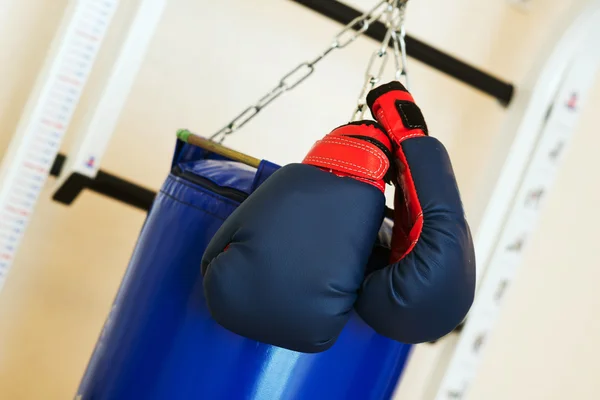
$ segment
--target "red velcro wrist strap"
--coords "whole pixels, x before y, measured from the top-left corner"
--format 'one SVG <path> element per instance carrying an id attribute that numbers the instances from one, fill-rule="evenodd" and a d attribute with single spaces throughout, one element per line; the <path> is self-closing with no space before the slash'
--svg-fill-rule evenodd
<path id="1" fill-rule="evenodd" d="M 415 102 L 411 94 L 398 82 L 394 82 L 381 86 L 371 91 L 368 96 L 367 101 L 372 113 L 375 118 L 385 130 L 394 143 L 399 146 L 402 141 L 411 138 L 424 136 L 428 136 L 428 129 L 424 118 L 421 111 Z"/>
<path id="2" fill-rule="evenodd" d="M 303 163 L 312 165 L 326 169 L 344 173 L 358 178 L 362 178 L 370 180 L 382 180 L 385 176 L 390 166 L 387 158 L 377 146 L 359 139 L 342 136 L 327 136 L 315 144 L 304 159 Z"/>

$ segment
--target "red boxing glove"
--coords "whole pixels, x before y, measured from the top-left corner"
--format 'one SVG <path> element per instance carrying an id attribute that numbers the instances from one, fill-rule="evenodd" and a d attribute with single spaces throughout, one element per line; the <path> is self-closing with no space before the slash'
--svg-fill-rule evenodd
<path id="1" fill-rule="evenodd" d="M 399 261 L 414 248 L 423 228 L 423 213 L 405 154 L 401 145 L 406 139 L 428 136 L 428 131 L 425 121 L 420 109 L 415 103 L 411 94 L 399 82 L 395 81 L 379 87 L 370 92 L 367 98 L 367 102 L 374 117 L 385 130 L 393 143 L 398 172 L 397 180 L 400 190 L 396 190 L 394 202 L 395 213 L 392 246 L 392 261 Z"/>
<path id="2" fill-rule="evenodd" d="M 349 177 L 372 185 L 385 192 L 385 181 L 390 181 L 391 176 L 389 172 L 392 146 L 389 138 L 378 124 L 372 121 L 358 121 L 337 128 L 321 140 L 317 141 L 304 159 L 303 164 L 310 164 L 341 177 Z"/>

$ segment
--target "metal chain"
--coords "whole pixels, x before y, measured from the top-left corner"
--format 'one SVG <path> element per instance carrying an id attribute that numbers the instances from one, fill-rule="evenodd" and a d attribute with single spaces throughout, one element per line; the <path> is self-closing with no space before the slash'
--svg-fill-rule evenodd
<path id="1" fill-rule="evenodd" d="M 394 20 L 394 30 L 392 34 L 396 67 L 396 79 L 399 80 L 403 79 L 406 87 L 410 92 L 410 84 L 407 72 L 407 55 L 405 38 L 406 34 L 405 29 L 405 19 L 406 9 L 408 1 L 406 0 L 402 0 L 396 9 L 397 14 Z"/>
<path id="2" fill-rule="evenodd" d="M 352 116 L 351 121 L 363 120 L 367 109 L 366 99 L 369 92 L 380 82 L 389 58 L 388 49 L 392 41 L 396 70 L 395 77 L 399 81 L 403 76 L 408 89 L 408 82 L 406 72 L 406 52 L 404 22 L 405 8 L 408 0 L 392 0 L 388 2 L 384 15 L 387 32 L 381 46 L 378 50 L 374 52 L 371 58 L 366 71 L 364 83 L 358 98 L 358 104 Z"/>
<path id="3" fill-rule="evenodd" d="M 392 27 L 392 14 L 395 8 L 396 0 L 393 0 L 387 3 L 384 15 L 387 32 L 381 44 L 381 47 L 373 53 L 369 62 L 365 76 L 365 80 L 358 98 L 358 104 L 350 120 L 355 121 L 364 119 L 364 115 L 367 109 L 366 98 L 368 94 L 380 81 L 388 61 L 388 49 L 392 35 L 393 30 Z"/>
<path id="4" fill-rule="evenodd" d="M 383 71 L 387 60 L 387 48 L 392 40 L 396 43 L 395 34 L 398 22 L 393 19 L 393 12 L 398 7 L 398 3 L 404 3 L 409 0 L 380 0 L 371 10 L 356 18 L 343 28 L 334 38 L 331 44 L 313 60 L 305 62 L 299 65 L 280 80 L 277 86 L 260 99 L 256 104 L 250 106 L 242 112 L 228 124 L 208 139 L 222 144 L 225 138 L 238 130 L 252 119 L 264 108 L 283 94 L 293 89 L 308 78 L 314 71 L 317 64 L 333 51 L 337 49 L 343 49 L 360 37 L 370 28 L 371 24 L 379 20 L 384 14 L 387 18 L 388 33 L 382 45 L 385 50 L 385 56 L 378 56 L 383 50 L 378 50 L 371 60 L 369 67 L 370 72 L 378 67 L 378 82 Z M 379 67 L 376 62 L 381 63 Z"/>

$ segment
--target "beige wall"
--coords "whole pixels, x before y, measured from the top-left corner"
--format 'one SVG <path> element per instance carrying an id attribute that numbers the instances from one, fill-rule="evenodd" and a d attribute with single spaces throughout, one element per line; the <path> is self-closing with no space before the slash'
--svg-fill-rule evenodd
<path id="1" fill-rule="evenodd" d="M 35 78 L 44 59 L 54 33 L 62 16 L 67 0 L 58 0 L 50 2 L 36 1 L 2 0 L 0 4 L 0 69 L 2 80 L 0 87 L 0 156 L 8 144 L 30 91 L 33 87 Z"/>
<path id="2" fill-rule="evenodd" d="M 596 399 L 600 397 L 600 385 L 596 367 L 600 354 L 600 346 L 597 341 L 600 334 L 600 322 L 597 317 L 600 304 L 600 296 L 597 285 L 600 256 L 597 251 L 597 227 L 600 222 L 600 213 L 597 205 L 600 200 L 599 182 L 593 176 L 597 174 L 596 153 L 598 146 L 597 111 L 600 106 L 600 82 L 598 82 L 583 117 L 577 134 L 566 156 L 555 187 L 546 204 L 538 230 L 531 243 L 524 265 L 507 300 L 496 330 L 491 337 L 480 375 L 472 390 L 470 399 Z"/>
<path id="3" fill-rule="evenodd" d="M 103 168 L 155 189 L 159 187 L 168 170 L 176 128 L 185 127 L 209 135 L 269 88 L 289 69 L 324 48 L 339 26 L 287 1 L 262 0 L 263 11 L 253 2 L 230 0 L 208 3 L 195 0 L 171 0 L 132 92 L 103 163 Z M 49 201 L 52 183 L 48 184 L 0 300 L 0 399 L 66 399 L 73 395 L 125 268 L 144 217 L 142 212 L 87 192 L 70 208 Z M 599 350 L 590 319 L 595 313 L 594 282 L 597 257 L 593 252 L 594 200 L 598 192 L 579 178 L 579 170 L 592 170 L 593 111 L 589 111 L 544 215 L 541 232 L 508 302 L 473 394 L 472 399 L 590 399 L 600 397 L 600 388 L 593 384 L 594 353 Z M 432 0 L 411 3 L 408 32 L 510 81 L 523 82 L 567 6 L 566 2 L 536 2 L 528 15 L 515 10 L 502 1 Z M 349 119 L 374 42 L 363 39 L 345 51 L 333 54 L 305 84 L 288 94 L 227 143 L 234 148 L 281 163 L 298 161 L 316 138 Z M 468 212 L 475 229 L 484 203 L 478 200 L 485 185 L 485 167 L 502 140 L 498 135 L 506 112 L 495 101 L 413 60 L 410 66 L 415 93 L 427 117 L 432 133 L 445 142 L 451 152 Z M 0 71 L 4 84 L 0 86 L 0 155 L 10 138 L 67 1 L 0 0 Z M 120 10 L 80 110 L 85 110 L 99 89 L 121 33 L 132 12 L 134 2 L 122 2 L 127 5 Z M 82 115 L 80 111 L 64 147 L 66 151 Z M 371 0 L 356 0 L 354 4 L 367 7 Z M 555 365 L 546 361 L 545 356 L 557 358 Z M 600 104 L 598 95 L 592 104 Z"/>

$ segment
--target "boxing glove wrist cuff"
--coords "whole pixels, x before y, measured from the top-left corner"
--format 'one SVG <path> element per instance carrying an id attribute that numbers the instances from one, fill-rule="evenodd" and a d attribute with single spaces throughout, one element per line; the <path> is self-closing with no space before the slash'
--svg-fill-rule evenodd
<path id="1" fill-rule="evenodd" d="M 385 186 L 385 181 L 390 179 L 389 173 L 391 162 L 391 143 L 381 128 L 372 122 L 359 122 L 340 127 L 315 144 L 304 159 L 303 163 L 312 165 L 331 172 L 339 176 L 346 176 L 372 185 L 384 192 Z"/>

